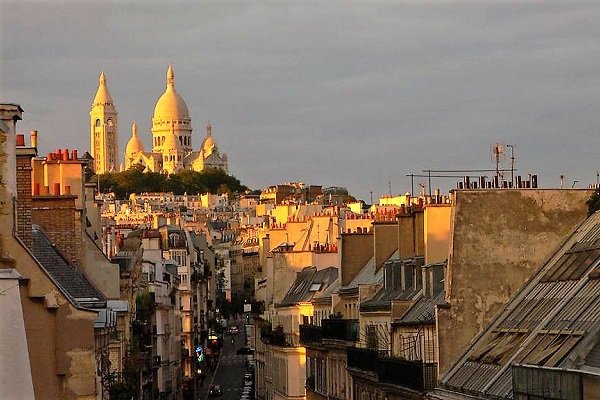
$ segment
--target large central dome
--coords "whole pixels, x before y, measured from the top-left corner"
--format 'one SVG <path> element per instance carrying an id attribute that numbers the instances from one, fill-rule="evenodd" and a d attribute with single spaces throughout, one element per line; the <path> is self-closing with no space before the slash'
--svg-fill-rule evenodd
<path id="1" fill-rule="evenodd" d="M 189 120 L 190 118 L 188 108 L 182 97 L 175 91 L 174 84 L 174 73 L 170 64 L 167 71 L 167 85 L 165 91 L 158 100 L 155 107 L 153 119 L 154 121 L 163 120 Z"/>

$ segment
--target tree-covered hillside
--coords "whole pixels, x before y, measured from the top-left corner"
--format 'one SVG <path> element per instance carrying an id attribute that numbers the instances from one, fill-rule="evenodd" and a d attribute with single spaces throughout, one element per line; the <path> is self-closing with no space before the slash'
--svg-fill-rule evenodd
<path id="1" fill-rule="evenodd" d="M 213 194 L 231 193 L 242 193 L 248 190 L 247 186 L 242 185 L 238 179 L 233 176 L 227 175 L 224 171 L 216 169 L 209 169 L 199 172 L 188 170 L 183 170 L 175 174 L 165 175 L 158 173 L 142 173 L 142 167 L 135 167 L 126 171 L 117 173 L 109 173 L 91 176 L 89 180 L 99 183 L 100 192 L 114 192 L 117 198 L 126 199 L 132 193 L 155 192 L 171 192 L 182 195 L 185 191 L 189 194 L 199 194 L 209 192 Z"/>

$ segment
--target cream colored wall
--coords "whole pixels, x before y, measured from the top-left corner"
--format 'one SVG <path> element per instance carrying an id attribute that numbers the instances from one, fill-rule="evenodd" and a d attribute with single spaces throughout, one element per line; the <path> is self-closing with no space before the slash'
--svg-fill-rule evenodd
<path id="1" fill-rule="evenodd" d="M 292 257 L 292 263 L 290 263 L 288 257 L 289 253 L 277 253 L 273 255 L 273 302 L 276 304 L 281 301 L 296 278 L 296 273 L 305 267 L 310 265 L 308 264 L 300 265 L 294 262 L 294 258 Z"/>
<path id="2" fill-rule="evenodd" d="M 434 205 L 426 205 L 424 212 L 424 230 L 425 252 L 425 264 L 442 262 L 448 258 L 450 235 L 450 226 L 452 206 L 449 204 L 438 204 Z"/>
<path id="3" fill-rule="evenodd" d="M 36 399 L 59 399 L 63 388 L 67 394 L 65 398 L 95 399 L 95 357 L 94 322 L 98 313 L 77 309 L 72 306 L 19 244 L 12 240 L 7 243 L 6 249 L 19 261 L 16 266 L 19 272 L 29 280 L 27 288 L 21 292 L 34 387 Z"/>
<path id="4" fill-rule="evenodd" d="M 0 338 L 4 338 L 0 343 L 0 399 L 34 399 L 34 392 L 28 346 L 26 336 L 23 311 L 18 279 L 21 277 L 16 270 L 8 269 L 0 269 L 0 321 L 4 321 L 0 325 Z M 8 267 L 4 263 L 0 263 L 0 268 Z"/>
<path id="5" fill-rule="evenodd" d="M 333 267 L 340 268 L 340 259 L 339 254 L 336 250 L 336 252 L 326 252 L 318 253 L 312 252 L 312 260 L 311 265 L 316 266 L 318 270 L 333 266 Z"/>
<path id="6" fill-rule="evenodd" d="M 324 319 L 329 318 L 329 316 L 333 314 L 333 306 L 331 300 L 327 301 L 327 299 L 319 299 L 319 301 L 314 301 L 313 304 L 314 307 L 313 314 L 314 319 L 312 324 L 316 325 L 321 326 L 321 321 Z"/>
<path id="7" fill-rule="evenodd" d="M 292 347 L 288 348 L 272 347 L 272 354 L 271 365 L 267 365 L 266 368 L 272 368 L 271 373 L 273 389 L 273 400 L 278 399 L 284 400 L 301 399 L 305 398 L 306 368 L 306 349 L 303 347 Z"/>
<path id="8" fill-rule="evenodd" d="M 373 219 L 366 216 L 364 218 L 354 219 L 344 219 L 340 220 L 340 224 L 341 228 L 340 233 L 356 233 L 360 229 L 363 233 L 367 233 L 372 231 Z"/>
<path id="9" fill-rule="evenodd" d="M 352 399 L 352 380 L 347 370 L 347 362 L 346 351 L 335 348 L 330 348 L 327 360 L 328 389 L 330 395 L 337 399 L 346 400 Z"/>
<path id="10" fill-rule="evenodd" d="M 438 353 L 435 327 L 432 325 L 419 326 L 403 326 L 392 328 L 393 334 L 393 347 L 392 349 L 394 357 L 403 358 L 409 360 L 422 361 L 425 363 L 436 363 L 438 358 Z M 403 339 L 418 344 L 416 352 L 414 352 L 406 348 L 403 344 Z"/>
<path id="11" fill-rule="evenodd" d="M 340 275 L 342 287 L 351 283 L 354 278 L 359 274 L 362 269 L 373 256 L 374 250 L 372 234 L 343 234 L 341 237 L 341 243 L 338 251 L 341 252 L 341 264 Z"/>
<path id="12" fill-rule="evenodd" d="M 256 207 L 256 215 L 259 216 L 265 216 L 269 214 L 270 210 L 274 209 L 274 205 L 269 203 L 265 204 L 258 204 Z"/>
<path id="13" fill-rule="evenodd" d="M 377 326 L 378 349 L 383 350 L 387 350 L 391 349 L 391 321 L 389 312 L 381 311 L 377 312 L 360 312 L 359 318 L 360 334 L 360 347 L 367 347 L 367 326 Z"/>
<path id="14" fill-rule="evenodd" d="M 302 324 L 303 316 L 313 316 L 315 310 L 312 303 L 301 303 L 293 306 L 285 307 L 278 307 L 276 310 L 272 320 L 272 328 L 275 329 L 275 327 L 279 325 L 283 326 L 284 333 L 294 335 L 298 338 L 299 336 L 299 326 Z M 298 343 L 298 340 L 295 340 L 294 343 Z"/>
<path id="15" fill-rule="evenodd" d="M 359 317 L 358 307 L 359 303 L 358 298 L 358 290 L 356 295 L 346 295 L 348 294 L 341 295 L 337 295 L 338 299 L 337 303 L 334 303 L 334 313 L 340 312 L 342 314 L 342 318 L 347 319 L 358 319 Z"/>
<path id="16" fill-rule="evenodd" d="M 120 299 L 120 276 L 119 265 L 110 263 L 104 254 L 88 236 L 84 234 L 83 239 L 83 254 L 85 257 L 82 267 L 86 275 L 95 286 L 105 295 L 107 299 Z"/>
<path id="17" fill-rule="evenodd" d="M 375 222 L 373 225 L 373 236 L 374 246 L 375 268 L 377 270 L 382 267 L 384 262 L 388 260 L 398 249 L 398 243 L 399 227 L 397 222 Z"/>
<path id="18" fill-rule="evenodd" d="M 398 220 L 399 230 L 399 241 L 398 246 L 400 258 L 405 258 L 419 256 L 424 256 L 425 251 L 424 238 L 424 216 L 422 211 L 416 211 L 409 214 L 402 214 Z"/>
<path id="19" fill-rule="evenodd" d="M 555 189 L 543 190 L 514 190 L 455 191 L 453 202 L 449 261 L 445 278 L 446 301 L 450 307 L 437 309 L 437 322 L 440 358 L 439 363 L 440 374 L 444 373 L 474 337 L 540 266 L 562 240 L 580 223 L 585 219 L 587 212 L 586 200 L 591 196 L 592 190 L 575 190 Z"/>

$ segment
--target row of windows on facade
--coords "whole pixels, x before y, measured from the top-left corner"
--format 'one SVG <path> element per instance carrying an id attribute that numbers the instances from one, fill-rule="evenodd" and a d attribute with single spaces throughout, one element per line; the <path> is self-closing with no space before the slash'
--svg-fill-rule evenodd
<path id="1" fill-rule="evenodd" d="M 112 152 L 114 150 L 114 146 L 109 141 L 109 143 L 106 147 L 108 152 Z M 94 143 L 96 149 L 98 149 L 100 147 L 100 143 L 99 139 L 96 139 Z"/>
<path id="2" fill-rule="evenodd" d="M 181 145 L 187 146 L 191 146 L 191 137 L 187 136 L 178 136 Z M 160 136 L 162 137 L 155 137 L 154 140 L 154 145 L 156 146 L 160 146 L 164 144 L 165 140 L 165 136 Z"/>
<path id="3" fill-rule="evenodd" d="M 153 125 L 156 126 L 171 125 L 171 121 L 172 120 L 160 120 L 154 121 L 153 119 Z M 173 126 L 179 125 L 186 126 L 190 125 L 190 121 L 180 121 L 174 120 L 172 123 Z"/>
<path id="4" fill-rule="evenodd" d="M 109 126 L 113 126 L 114 124 L 114 122 L 112 118 L 108 118 L 106 122 L 107 125 Z M 95 124 L 96 127 L 100 127 L 102 125 L 102 121 L 100 119 L 96 119 Z"/>

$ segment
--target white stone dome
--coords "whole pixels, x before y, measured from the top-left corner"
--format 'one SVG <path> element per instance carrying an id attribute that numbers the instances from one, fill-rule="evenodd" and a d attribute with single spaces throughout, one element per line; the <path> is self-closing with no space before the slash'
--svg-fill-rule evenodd
<path id="1" fill-rule="evenodd" d="M 126 146 L 125 154 L 130 155 L 132 155 L 144 150 L 144 148 L 143 144 L 139 138 L 137 134 L 137 126 L 135 120 L 132 126 L 132 135 L 128 142 Z"/>
<path id="2" fill-rule="evenodd" d="M 153 121 L 165 120 L 168 121 L 174 120 L 178 121 L 190 119 L 188 108 L 182 97 L 175 91 L 174 84 L 174 73 L 170 64 L 167 71 L 167 85 L 165 91 L 158 100 L 155 107 Z"/>

